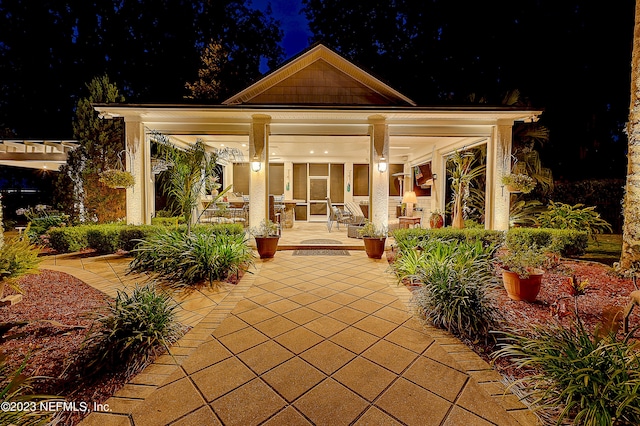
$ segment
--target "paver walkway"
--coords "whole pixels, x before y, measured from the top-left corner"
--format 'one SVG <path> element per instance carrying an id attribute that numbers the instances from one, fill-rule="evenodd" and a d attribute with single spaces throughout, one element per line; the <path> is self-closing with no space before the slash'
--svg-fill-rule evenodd
<path id="1" fill-rule="evenodd" d="M 94 412 L 84 420 L 83 425 L 322 425 L 535 425 L 536 417 L 499 383 L 500 376 L 458 340 L 437 329 L 425 328 L 408 313 L 409 292 L 403 287 L 398 287 L 387 269 L 387 262 L 368 259 L 363 252 L 351 251 L 349 256 L 300 256 L 291 251 L 280 251 L 272 261 L 257 261 L 256 273 L 247 275 L 213 307 L 177 345 L 137 376 L 108 401 L 111 412 Z M 70 270 L 69 265 L 55 268 Z"/>

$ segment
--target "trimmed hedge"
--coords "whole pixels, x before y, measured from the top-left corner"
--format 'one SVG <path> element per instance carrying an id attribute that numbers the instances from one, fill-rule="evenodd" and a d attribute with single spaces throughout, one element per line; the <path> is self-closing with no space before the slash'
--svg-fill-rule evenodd
<path id="1" fill-rule="evenodd" d="M 56 227 L 49 229 L 48 233 L 49 237 L 49 245 L 55 250 L 60 253 L 75 252 L 88 247 L 87 234 L 87 230 L 88 226 L 73 226 L 71 227 Z"/>
<path id="2" fill-rule="evenodd" d="M 117 251 L 119 247 L 119 236 L 122 225 L 106 224 L 101 225 L 93 225 L 88 227 L 87 232 L 87 239 L 88 247 L 96 250 L 97 253 L 104 254 L 113 253 Z"/>
<path id="3" fill-rule="evenodd" d="M 125 225 L 120 228 L 119 239 L 119 248 L 125 251 L 130 252 L 138 246 L 141 240 L 145 239 L 159 230 L 158 226 L 148 225 Z"/>
<path id="4" fill-rule="evenodd" d="M 581 256 L 586 252 L 588 241 L 588 233 L 584 231 L 543 228 L 514 228 L 507 231 L 506 240 L 507 245 L 513 245 L 536 246 L 542 248 L 546 251 L 557 253 L 564 257 Z"/>
<path id="5" fill-rule="evenodd" d="M 49 245 L 59 253 L 63 253 L 79 251 L 87 248 L 91 248 L 102 254 L 115 253 L 119 248 L 130 253 L 142 241 L 166 226 L 144 225 L 102 224 L 100 225 L 84 225 L 68 227 L 57 227 L 49 229 Z M 239 224 L 218 224 L 214 225 L 196 225 L 193 230 L 202 229 L 213 234 L 228 235 L 235 235 L 244 234 L 244 227 Z M 186 231 L 186 226 L 180 226 L 181 230 Z"/>
<path id="6" fill-rule="evenodd" d="M 447 228 L 430 229 L 416 228 L 395 230 L 392 234 L 400 248 L 424 247 L 427 241 L 432 239 L 445 240 L 454 240 L 462 242 L 472 242 L 480 240 L 485 247 L 491 245 L 498 246 L 505 242 L 509 245 L 520 244 L 527 246 L 535 245 L 547 251 L 557 253 L 565 257 L 574 257 L 583 255 L 586 251 L 588 240 L 588 233 L 583 231 L 541 228 L 513 228 L 506 232 L 473 228 L 469 229 L 457 229 L 446 227 Z"/>
<path id="7" fill-rule="evenodd" d="M 492 245 L 497 247 L 503 243 L 504 239 L 504 232 L 477 228 L 461 229 L 448 227 L 444 228 L 434 228 L 436 229 L 423 228 L 398 229 L 391 233 L 400 247 L 420 247 L 425 245 L 427 241 L 435 239 L 443 241 L 454 240 L 461 242 L 471 242 L 482 241 L 484 248 Z"/>
<path id="8" fill-rule="evenodd" d="M 151 220 L 151 224 L 155 226 L 175 227 L 180 224 L 184 224 L 185 222 L 183 215 L 178 217 L 153 217 Z"/>

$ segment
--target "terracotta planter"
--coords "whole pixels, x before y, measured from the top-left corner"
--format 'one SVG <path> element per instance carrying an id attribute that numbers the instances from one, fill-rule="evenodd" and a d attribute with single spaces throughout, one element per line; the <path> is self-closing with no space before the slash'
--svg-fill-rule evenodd
<path id="1" fill-rule="evenodd" d="M 531 273 L 527 279 L 521 278 L 516 273 L 508 271 L 503 271 L 503 283 L 509 297 L 513 300 L 534 302 L 540 290 L 543 271 L 537 269 L 536 273 Z"/>
<path id="2" fill-rule="evenodd" d="M 437 228 L 442 228 L 444 224 L 443 216 L 441 215 L 432 215 L 429 220 L 430 228 L 434 229 Z"/>
<path id="3" fill-rule="evenodd" d="M 366 253 L 369 258 L 377 259 L 381 259 L 384 252 L 385 246 L 386 238 L 374 238 L 364 237 L 363 239 Z"/>
<path id="4" fill-rule="evenodd" d="M 255 237 L 258 252 L 261 259 L 274 257 L 277 250 L 279 238 L 277 235 L 272 237 Z"/>

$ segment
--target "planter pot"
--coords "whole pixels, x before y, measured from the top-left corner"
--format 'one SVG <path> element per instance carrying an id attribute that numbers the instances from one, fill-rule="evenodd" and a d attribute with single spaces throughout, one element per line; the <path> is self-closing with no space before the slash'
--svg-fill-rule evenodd
<path id="1" fill-rule="evenodd" d="M 543 271 L 537 269 L 536 273 L 531 273 L 528 278 L 520 278 L 516 273 L 508 271 L 503 271 L 503 283 L 509 297 L 513 300 L 534 302 L 540 290 Z"/>
<path id="2" fill-rule="evenodd" d="M 363 239 L 366 253 L 369 258 L 377 259 L 381 259 L 382 255 L 383 255 L 385 246 L 386 238 L 374 238 L 364 237 Z"/>
<path id="3" fill-rule="evenodd" d="M 522 191 L 516 187 L 511 185 L 506 185 L 506 188 L 508 192 L 513 193 L 521 193 Z"/>
<path id="4" fill-rule="evenodd" d="M 273 237 L 255 237 L 258 252 L 261 259 L 274 257 L 277 249 L 279 239 L 278 235 Z"/>
<path id="5" fill-rule="evenodd" d="M 432 215 L 430 218 L 429 222 L 430 228 L 434 229 L 437 228 L 442 228 L 444 224 L 444 221 L 442 215 Z"/>

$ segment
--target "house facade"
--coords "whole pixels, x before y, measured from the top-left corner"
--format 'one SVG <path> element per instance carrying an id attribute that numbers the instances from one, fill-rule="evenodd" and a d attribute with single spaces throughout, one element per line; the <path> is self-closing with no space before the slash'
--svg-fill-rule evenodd
<path id="1" fill-rule="evenodd" d="M 489 229 L 508 229 L 509 194 L 502 186 L 500 177 L 510 172 L 512 129 L 515 122 L 536 120 L 542 111 L 503 107 L 423 107 L 321 44 L 303 52 L 257 82 L 219 105 L 98 104 L 94 106 L 102 118 L 124 117 L 126 131 L 127 169 L 135 175 L 135 185 L 127 190 L 127 222 L 135 224 L 149 223 L 155 212 L 155 178 L 152 166 L 152 146 L 154 135 L 161 134 L 177 146 L 186 147 L 200 139 L 213 150 L 231 150 L 242 154 L 223 164 L 223 187 L 233 185 L 233 192 L 247 196 L 249 201 L 248 226 L 256 226 L 268 215 L 269 195 L 277 195 L 293 204 L 297 221 L 326 220 L 328 196 L 337 205 L 351 200 L 367 204 L 369 218 L 378 225 L 386 226 L 393 217 L 405 191 L 415 189 L 424 217 L 434 210 L 444 210 L 446 182 L 446 158 L 456 151 L 486 145 L 485 227 Z"/>

